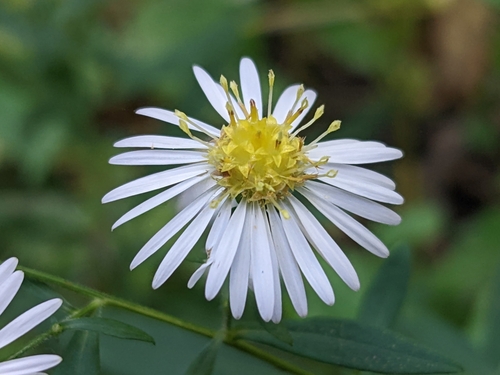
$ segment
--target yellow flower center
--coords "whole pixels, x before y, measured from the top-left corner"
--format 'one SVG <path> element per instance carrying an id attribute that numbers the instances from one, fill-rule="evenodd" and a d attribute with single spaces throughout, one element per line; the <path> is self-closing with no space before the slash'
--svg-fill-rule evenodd
<path id="1" fill-rule="evenodd" d="M 322 135 L 305 147 L 303 138 L 296 136 L 299 132 L 314 123 L 323 113 L 323 105 L 316 110 L 313 119 L 291 134 L 292 124 L 308 105 L 307 99 L 302 100 L 299 108 L 294 110 L 304 92 L 302 85 L 298 90 L 295 102 L 290 109 L 283 123 L 279 124 L 271 114 L 269 108 L 267 117 L 260 118 L 254 101 L 250 100 L 250 112 L 245 107 L 240 98 L 236 83 L 231 81 L 230 86 L 238 104 L 246 118 L 240 119 L 236 117 L 233 102 L 226 79 L 222 75 L 221 84 L 227 96 L 226 106 L 230 119 L 229 124 L 223 126 L 219 137 L 213 137 L 212 142 L 205 142 L 193 136 L 188 127 L 187 123 L 197 127 L 184 113 L 176 111 L 182 130 L 190 136 L 208 146 L 208 163 L 214 166 L 215 170 L 213 176 L 232 198 L 244 198 L 248 201 L 257 201 L 263 204 L 272 204 L 279 208 L 279 201 L 288 195 L 297 187 L 303 185 L 307 180 L 318 178 L 318 173 L 307 173 L 311 168 L 318 167 L 328 162 L 328 157 L 324 157 L 317 161 L 311 161 L 308 157 L 305 149 L 310 150 L 323 137 L 339 128 L 340 122 L 335 120 Z M 267 108 L 271 107 L 274 74 L 270 70 L 269 79 L 270 92 Z M 329 171 L 325 176 L 334 177 L 336 171 Z"/>
<path id="2" fill-rule="evenodd" d="M 221 135 L 213 147 L 208 151 L 208 160 L 217 170 L 218 184 L 226 188 L 230 195 L 234 198 L 240 195 L 250 201 L 258 201 L 275 202 L 285 196 L 298 185 L 303 184 L 307 179 L 316 178 L 317 175 L 308 174 L 304 171 L 317 164 L 310 161 L 302 150 L 303 138 L 289 136 L 290 124 L 278 124 L 272 116 L 254 120 L 250 115 L 247 119 L 237 120 L 222 128 Z"/>

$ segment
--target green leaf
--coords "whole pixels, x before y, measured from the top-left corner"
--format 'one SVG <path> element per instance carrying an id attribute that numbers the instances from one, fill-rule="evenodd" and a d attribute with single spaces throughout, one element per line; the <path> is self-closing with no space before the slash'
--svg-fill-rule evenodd
<path id="1" fill-rule="evenodd" d="M 238 336 L 243 339 L 269 345 L 300 356 L 327 363 L 357 369 L 382 373 L 399 374 L 422 374 L 453 373 L 461 371 L 461 367 L 447 359 L 426 348 L 419 345 L 391 331 L 370 326 L 366 326 L 353 321 L 324 318 L 311 318 L 300 322 L 294 321 L 286 323 L 293 339 L 293 346 L 286 344 L 270 336 L 262 331 L 248 331 Z"/>
<path id="2" fill-rule="evenodd" d="M 55 370 L 51 373 L 54 375 L 100 375 L 99 338 L 98 333 L 86 331 L 75 332 L 71 340 L 62 354 L 63 362 L 55 368 Z"/>
<path id="3" fill-rule="evenodd" d="M 500 270 L 499 268 L 494 278 L 490 294 L 488 311 L 487 312 L 487 328 L 484 350 L 486 357 L 491 360 L 494 365 L 498 366 L 500 362 L 499 356 L 500 350 Z"/>
<path id="4" fill-rule="evenodd" d="M 112 319 L 104 318 L 84 317 L 77 319 L 69 320 L 60 324 L 63 330 L 78 330 L 91 331 L 105 334 L 106 335 L 124 339 L 144 341 L 155 344 L 154 339 L 148 334 L 140 329 L 125 323 Z"/>
<path id="5" fill-rule="evenodd" d="M 63 307 L 59 311 L 63 310 L 69 314 L 76 310 L 64 297 L 55 291 L 49 286 L 45 283 L 37 280 L 32 280 L 26 277 L 23 282 L 23 289 L 28 291 L 42 300 L 47 300 L 55 298 L 59 298 L 63 300 Z"/>
<path id="6" fill-rule="evenodd" d="M 191 364 L 184 375 L 212 375 L 215 365 L 215 363 L 219 348 L 222 341 L 218 338 L 215 338 L 205 347 Z"/>
<path id="7" fill-rule="evenodd" d="M 410 269 L 410 249 L 406 246 L 400 246 L 395 250 L 380 268 L 374 280 L 368 289 L 361 303 L 358 319 L 364 323 L 371 324 L 383 327 L 389 327 L 394 321 L 403 303 L 406 293 L 409 279 Z"/>
<path id="8" fill-rule="evenodd" d="M 279 340 L 289 345 L 293 345 L 293 339 L 285 324 L 278 324 L 267 322 L 265 322 L 258 318 L 258 320 L 262 328 L 274 337 Z"/>

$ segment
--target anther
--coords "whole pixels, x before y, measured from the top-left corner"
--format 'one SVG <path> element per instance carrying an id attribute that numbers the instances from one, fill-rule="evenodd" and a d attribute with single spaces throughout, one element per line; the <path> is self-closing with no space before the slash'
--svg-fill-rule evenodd
<path id="1" fill-rule="evenodd" d="M 259 116 L 255 101 L 252 98 L 250 101 L 250 115 L 247 114 L 247 117 L 249 117 L 251 121 L 258 121 Z"/>
<path id="2" fill-rule="evenodd" d="M 268 111 L 267 117 L 270 117 L 271 115 L 272 104 L 273 90 L 274 85 L 275 77 L 273 70 L 269 70 L 268 78 L 269 82 L 269 86 L 268 105 Z"/>
<path id="3" fill-rule="evenodd" d="M 185 122 L 190 124 L 194 127 L 201 132 L 202 132 L 213 139 L 217 139 L 219 138 L 209 133 L 195 122 L 188 118 L 188 117 L 185 113 L 175 109 L 174 113 L 179 119 L 185 121 Z M 191 135 L 190 137 L 194 139 Z M 204 144 L 207 142 L 203 142 Z"/>
<path id="4" fill-rule="evenodd" d="M 341 124 L 341 121 L 339 120 L 334 120 L 330 125 L 327 130 L 313 141 L 307 145 L 308 150 L 309 149 L 311 145 L 312 147 L 314 145 L 322 139 L 327 135 L 339 129 Z"/>
<path id="5" fill-rule="evenodd" d="M 231 81 L 230 84 L 231 91 L 232 91 L 236 99 L 239 106 L 242 110 L 246 118 L 250 117 L 249 116 L 247 109 L 245 107 L 244 103 L 243 103 L 239 94 L 238 86 L 235 81 Z"/>
<path id="6" fill-rule="evenodd" d="M 290 110 L 286 118 L 284 123 L 287 124 L 291 125 L 303 112 L 308 106 L 308 101 L 306 97 L 302 102 L 300 107 L 296 112 L 292 114 L 292 110 Z"/>
<path id="7" fill-rule="evenodd" d="M 291 137 L 293 137 L 297 135 L 300 132 L 311 126 L 312 124 L 324 114 L 324 105 L 322 105 L 316 109 L 313 119 L 301 127 L 291 134 Z"/>

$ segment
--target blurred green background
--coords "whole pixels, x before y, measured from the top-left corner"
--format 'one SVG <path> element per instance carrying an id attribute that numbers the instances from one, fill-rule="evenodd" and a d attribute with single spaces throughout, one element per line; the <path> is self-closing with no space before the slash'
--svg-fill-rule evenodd
<path id="1" fill-rule="evenodd" d="M 190 291 L 185 285 L 203 254 L 199 248 L 160 290 L 151 291 L 150 282 L 167 246 L 133 272 L 127 268 L 136 252 L 174 214 L 175 204 L 164 205 L 110 233 L 112 223 L 145 197 L 140 196 L 102 206 L 99 199 L 109 190 L 125 182 L 152 172 L 156 168 L 108 166 L 107 159 L 119 151 L 112 148 L 113 141 L 137 134 L 181 134 L 172 126 L 134 114 L 134 109 L 147 105 L 180 110 L 219 127 L 223 122 L 206 101 L 193 76 L 190 66 L 200 64 L 216 78 L 221 74 L 236 81 L 240 57 L 254 58 L 265 84 L 267 69 L 276 71 L 276 93 L 290 84 L 300 82 L 318 91 L 317 105 L 325 103 L 325 115 L 308 133 L 309 138 L 321 133 L 333 119 L 342 119 L 342 129 L 330 136 L 380 140 L 405 151 L 403 160 L 372 167 L 394 178 L 407 202 L 396 210 L 404 220 L 397 228 L 366 223 L 389 247 L 404 241 L 412 247 L 412 270 L 408 295 L 395 329 L 463 363 L 468 374 L 497 374 L 500 342 L 491 337 L 500 333 L 500 277 L 500 211 L 499 207 L 500 111 L 500 1 L 496 0 L 162 0 L 0 0 L 0 259 L 17 256 L 22 265 L 42 270 L 210 327 L 219 327 L 220 302 L 204 300 L 202 283 Z M 100 341 L 103 375 L 182 374 L 207 342 L 206 338 L 127 313 L 112 311 L 106 313 L 141 327 L 156 338 L 157 346 L 104 338 Z M 313 293 L 309 293 L 310 315 L 356 318 L 359 301 L 382 261 L 357 246 L 335 228 L 327 227 L 356 267 L 363 287 L 357 293 L 350 291 L 333 272 L 329 272 L 338 298 L 334 307 L 324 306 Z M 216 366 L 216 374 L 284 373 L 231 348 L 224 348 Z M 347 370 L 312 365 L 316 373 L 349 374 Z M 285 317 L 298 318 L 285 295 Z M 243 319 L 256 319 L 252 300 Z M 27 300 L 40 301 L 26 290 L 19 307 Z M 79 297 L 62 293 L 78 306 Z M 62 337 L 57 345 L 63 347 L 68 338 Z"/>

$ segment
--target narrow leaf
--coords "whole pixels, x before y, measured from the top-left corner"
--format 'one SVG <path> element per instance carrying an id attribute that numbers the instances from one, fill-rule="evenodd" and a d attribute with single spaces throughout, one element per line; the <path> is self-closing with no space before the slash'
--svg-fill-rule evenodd
<path id="1" fill-rule="evenodd" d="M 144 341 L 155 344 L 154 339 L 147 333 L 140 329 L 125 323 L 113 319 L 89 317 L 84 317 L 77 319 L 69 320 L 60 324 L 64 330 L 78 330 L 91 331 L 105 334 L 106 335 L 124 339 Z"/>
<path id="2" fill-rule="evenodd" d="M 81 331 L 75 332 L 69 343 L 66 347 L 61 356 L 63 357 L 63 362 L 55 368 L 52 374 L 55 375 L 100 375 L 100 369 L 99 340 L 98 333 L 86 331 Z"/>
<path id="3" fill-rule="evenodd" d="M 215 363 L 219 348 L 222 341 L 216 337 L 205 347 L 191 364 L 184 375 L 212 375 L 215 365 Z"/>
<path id="4" fill-rule="evenodd" d="M 410 272 L 410 249 L 406 246 L 401 246 L 394 250 L 389 257 L 380 268 L 374 280 L 368 289 L 361 303 L 358 318 L 361 322 L 376 325 L 382 327 L 390 327 L 394 321 L 403 303 L 406 294 Z"/>
<path id="5" fill-rule="evenodd" d="M 263 329 L 273 336 L 277 339 L 289 345 L 293 345 L 293 339 L 285 324 L 277 324 L 268 322 L 264 322 L 262 319 L 258 319 L 259 322 Z"/>
<path id="6" fill-rule="evenodd" d="M 363 325 L 353 321 L 324 318 L 311 318 L 300 322 L 294 321 L 288 322 L 287 326 L 293 339 L 293 346 L 286 344 L 262 331 L 252 331 L 242 332 L 238 337 L 244 339 L 269 345 L 300 356 L 327 363 L 362 370 L 392 374 L 424 374 L 453 373 L 461 371 L 461 367 L 447 359 L 426 348 L 411 341 L 391 331 L 367 325 Z"/>

